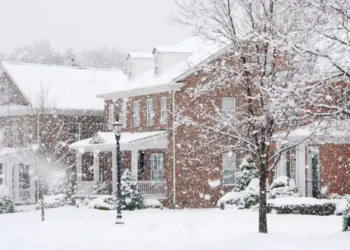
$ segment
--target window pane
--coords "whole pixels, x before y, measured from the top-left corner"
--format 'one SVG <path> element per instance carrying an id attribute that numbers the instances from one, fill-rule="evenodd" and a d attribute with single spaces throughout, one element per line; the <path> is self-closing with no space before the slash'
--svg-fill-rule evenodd
<path id="1" fill-rule="evenodd" d="M 4 174 L 3 173 L 3 166 L 4 165 L 0 164 L 0 175 Z"/>
<path id="2" fill-rule="evenodd" d="M 235 174 L 234 170 L 224 170 L 223 183 L 224 184 L 234 184 L 235 182 Z"/>

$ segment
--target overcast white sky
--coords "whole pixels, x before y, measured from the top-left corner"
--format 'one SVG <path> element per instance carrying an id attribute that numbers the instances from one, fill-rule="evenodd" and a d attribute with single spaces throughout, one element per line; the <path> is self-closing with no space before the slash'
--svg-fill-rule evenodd
<path id="1" fill-rule="evenodd" d="M 9 53 L 16 47 L 33 43 L 37 40 L 47 40 L 56 48 L 62 51 L 68 48 L 77 50 L 107 45 L 122 49 L 126 51 L 137 50 L 149 50 L 158 45 L 173 45 L 190 35 L 189 30 L 178 25 L 172 26 L 165 21 L 169 13 L 177 12 L 173 0 L 0 0 L 0 52 Z"/>

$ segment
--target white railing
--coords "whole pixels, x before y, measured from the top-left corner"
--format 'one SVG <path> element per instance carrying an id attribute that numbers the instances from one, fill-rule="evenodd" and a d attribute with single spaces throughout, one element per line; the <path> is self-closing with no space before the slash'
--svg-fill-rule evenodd
<path id="1" fill-rule="evenodd" d="M 168 197 L 167 196 L 167 185 L 166 181 L 138 181 L 138 187 L 141 194 L 144 198 L 159 198 L 159 199 Z"/>
<path id="2" fill-rule="evenodd" d="M 94 181 L 80 181 L 82 182 L 77 182 L 77 188 L 75 196 L 78 197 L 86 197 L 90 195 L 94 195 L 96 192 L 98 188 L 98 187 Z"/>

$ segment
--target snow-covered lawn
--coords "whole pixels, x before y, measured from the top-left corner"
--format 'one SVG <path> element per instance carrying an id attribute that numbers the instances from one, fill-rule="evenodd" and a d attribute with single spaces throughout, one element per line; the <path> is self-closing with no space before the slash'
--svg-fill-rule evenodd
<path id="1" fill-rule="evenodd" d="M 128 250 L 132 249 L 153 250 L 197 250 L 256 250 L 296 250 L 312 250 L 349 249 L 350 243 L 350 233 L 341 233 L 341 217 L 332 216 L 326 217 L 294 215 L 268 215 L 270 235 L 257 235 L 257 227 L 258 213 L 249 211 L 227 210 L 144 210 L 132 212 L 124 212 L 125 225 L 114 225 L 116 211 L 102 211 L 84 208 L 62 207 L 64 208 L 50 209 L 46 210 L 46 222 L 40 222 L 40 211 L 0 215 L 0 249 L 9 250 L 99 250 Z"/>

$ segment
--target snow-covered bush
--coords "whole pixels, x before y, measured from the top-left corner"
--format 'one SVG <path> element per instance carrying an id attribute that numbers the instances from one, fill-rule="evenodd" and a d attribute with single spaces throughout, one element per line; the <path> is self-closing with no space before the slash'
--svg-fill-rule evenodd
<path id="1" fill-rule="evenodd" d="M 347 213 L 348 209 L 350 212 L 350 196 L 349 194 L 343 195 L 336 194 L 332 193 L 333 194 L 328 195 L 327 199 L 329 199 L 332 203 L 336 204 L 337 209 L 336 210 L 335 214 L 339 216 L 343 216 Z"/>
<path id="2" fill-rule="evenodd" d="M 143 208 L 146 209 L 150 208 L 153 209 L 163 209 L 163 205 L 161 204 L 159 200 L 155 199 L 144 199 L 143 202 Z"/>
<path id="3" fill-rule="evenodd" d="M 0 214 L 11 213 L 15 212 L 14 211 L 14 204 L 12 198 L 9 193 L 7 189 L 4 186 L 0 186 Z"/>
<path id="4" fill-rule="evenodd" d="M 68 197 L 64 194 L 59 194 L 55 195 L 45 195 L 44 198 L 44 208 L 55 208 L 64 206 L 68 205 L 67 198 Z M 39 200 L 36 205 L 36 209 L 40 209 L 41 207 L 41 201 Z"/>
<path id="5" fill-rule="evenodd" d="M 248 186 L 252 179 L 257 178 L 258 176 L 258 172 L 254 163 L 253 159 L 249 156 L 246 156 L 242 161 L 239 167 L 240 172 L 237 172 L 235 188 L 234 189 L 235 193 L 236 192 L 244 191 Z"/>
<path id="6" fill-rule="evenodd" d="M 333 215 L 336 209 L 336 205 L 328 200 L 322 200 L 313 198 L 303 197 L 287 197 L 283 198 L 272 199 L 267 201 L 267 210 L 270 214 L 271 212 L 279 214 L 294 214 L 315 215 L 319 215 L 324 216 L 329 215 Z"/>
<path id="7" fill-rule="evenodd" d="M 104 196 L 101 196 L 88 201 L 86 205 L 90 208 L 102 210 L 112 210 L 116 209 L 116 204 L 115 199 L 113 196 L 109 196 L 108 195 Z"/>
<path id="8" fill-rule="evenodd" d="M 350 231 L 350 208 L 344 213 L 343 220 L 343 231 Z"/>
<path id="9" fill-rule="evenodd" d="M 300 196 L 293 180 L 286 176 L 280 176 L 273 180 L 273 181 L 270 187 L 268 198 L 271 199 L 286 197 L 296 197 Z"/>
<path id="10" fill-rule="evenodd" d="M 131 172 L 127 169 L 126 169 L 121 178 L 121 201 L 120 199 L 121 205 L 123 210 L 130 210 L 141 209 L 143 205 L 143 200 L 141 195 L 138 189 L 138 185 L 136 181 L 132 178 Z M 119 202 L 118 199 L 117 202 Z"/>
<path id="11" fill-rule="evenodd" d="M 226 194 L 222 197 L 221 197 L 217 203 L 217 206 L 221 208 L 222 209 L 224 209 L 229 206 L 236 207 L 240 209 L 247 209 L 251 208 L 257 204 L 258 204 L 259 198 L 259 178 L 255 178 L 251 180 L 249 184 L 244 191 L 238 192 L 233 191 Z"/>

